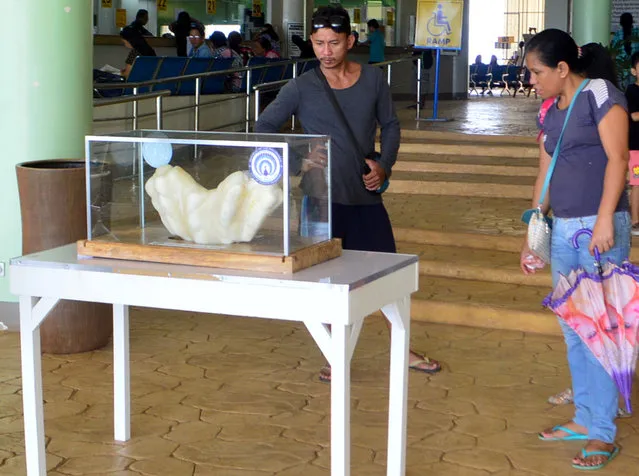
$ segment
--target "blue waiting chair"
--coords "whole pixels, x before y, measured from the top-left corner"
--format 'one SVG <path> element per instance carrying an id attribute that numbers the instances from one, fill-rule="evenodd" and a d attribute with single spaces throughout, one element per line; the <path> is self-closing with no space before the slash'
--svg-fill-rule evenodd
<path id="1" fill-rule="evenodd" d="M 162 62 L 154 79 L 163 79 L 181 76 L 185 70 L 187 62 L 190 58 L 182 57 L 164 57 Z M 177 92 L 179 82 L 177 81 L 164 83 L 153 85 L 153 91 L 167 90 L 171 90 L 171 95 L 175 95 Z"/>
<path id="2" fill-rule="evenodd" d="M 135 59 L 131 68 L 127 82 L 132 83 L 148 81 L 154 79 L 162 62 L 163 58 L 155 56 L 139 56 Z M 150 91 L 150 87 L 146 86 L 138 88 L 138 94 L 146 93 Z M 124 93 L 127 95 L 133 94 L 132 88 L 127 88 Z"/>
<path id="3" fill-rule="evenodd" d="M 302 75 L 303 74 L 308 71 L 310 71 L 319 66 L 319 60 L 315 59 L 314 60 L 310 60 L 298 65 L 298 76 Z"/>
<path id="4" fill-rule="evenodd" d="M 521 86 L 520 77 L 520 71 L 521 67 L 514 65 L 508 65 L 502 77 L 503 88 L 501 92 L 501 96 L 505 92 L 510 95 L 511 89 L 513 92 L 513 97 Z"/>
<path id="5" fill-rule="evenodd" d="M 260 69 L 250 71 L 251 81 L 250 88 L 252 88 L 256 85 L 261 83 L 262 76 L 264 75 L 265 67 Z M 268 59 L 263 57 L 253 57 L 248 60 L 247 66 L 255 66 L 264 65 L 268 63 Z M 248 71 L 242 81 L 242 91 L 246 91 L 247 83 Z"/>
<path id="6" fill-rule="evenodd" d="M 228 86 L 229 76 L 227 75 L 220 74 L 212 76 L 208 76 L 203 83 L 202 88 L 202 94 L 220 94 L 228 91 Z M 228 70 L 233 68 L 232 64 L 234 59 L 230 58 L 216 58 L 213 62 L 209 70 L 209 72 L 223 71 Z"/>
<path id="7" fill-rule="evenodd" d="M 190 58 L 182 75 L 188 75 L 208 72 L 211 67 L 213 60 L 210 58 Z M 178 95 L 195 95 L 195 90 L 196 80 L 192 79 L 193 80 L 185 80 L 180 82 L 178 91 L 177 92 Z M 204 83 L 204 77 L 200 81 L 200 92 L 202 92 L 202 86 Z"/>
<path id="8" fill-rule="evenodd" d="M 490 82 L 492 78 L 488 71 L 488 65 L 482 63 L 480 64 L 476 64 L 471 66 L 470 77 L 470 94 L 474 91 L 478 96 L 480 94 L 477 87 L 481 87 L 482 89 L 481 93 L 483 96 L 485 89 L 489 87 Z"/>
<path id="9" fill-rule="evenodd" d="M 269 59 L 266 63 L 272 65 L 265 69 L 263 73 L 259 84 L 279 81 L 283 79 L 286 69 L 286 65 L 282 64 L 282 59 Z"/>

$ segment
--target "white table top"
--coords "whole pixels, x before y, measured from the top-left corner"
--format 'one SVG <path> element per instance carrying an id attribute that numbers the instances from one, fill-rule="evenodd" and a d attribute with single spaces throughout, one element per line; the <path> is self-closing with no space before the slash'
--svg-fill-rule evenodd
<path id="1" fill-rule="evenodd" d="M 11 266 L 33 268 L 61 268 L 100 273 L 109 273 L 160 276 L 179 278 L 184 277 L 232 283 L 253 284 L 263 284 L 293 288 L 339 288 L 353 290 L 408 266 L 418 262 L 417 255 L 410 255 L 344 250 L 342 256 L 292 274 L 269 273 L 157 263 L 98 258 L 78 257 L 76 243 L 16 258 L 11 261 Z"/>

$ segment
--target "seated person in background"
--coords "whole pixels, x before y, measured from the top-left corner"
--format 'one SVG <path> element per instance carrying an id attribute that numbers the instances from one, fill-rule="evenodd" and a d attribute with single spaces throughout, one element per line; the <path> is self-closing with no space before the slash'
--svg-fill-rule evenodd
<path id="1" fill-rule="evenodd" d="M 243 45 L 243 41 L 242 37 L 240 33 L 236 31 L 231 31 L 228 36 L 228 46 L 239 55 L 242 59 L 243 65 L 247 65 L 248 61 L 252 55 L 251 49 Z"/>
<path id="2" fill-rule="evenodd" d="M 266 38 L 271 43 L 271 49 L 277 53 L 279 58 L 281 55 L 280 40 L 279 36 L 274 29 L 273 25 L 266 23 L 256 39 L 256 40 L 262 37 Z"/>
<path id="3" fill-rule="evenodd" d="M 151 32 L 146 29 L 145 26 L 148 23 L 149 19 L 148 11 L 145 9 L 140 9 L 136 14 L 136 18 L 129 26 L 134 29 L 140 32 L 144 36 L 155 36 Z"/>
<path id="4" fill-rule="evenodd" d="M 213 52 L 212 54 L 214 59 L 221 58 L 232 58 L 231 68 L 235 69 L 238 68 L 242 68 L 244 64 L 242 58 L 239 53 L 232 49 L 227 44 L 227 40 L 223 32 L 219 31 L 215 31 L 210 37 L 209 40 L 213 47 Z M 242 73 L 234 73 L 231 75 L 229 89 L 235 92 L 239 91 L 241 89 L 242 77 Z"/>
<path id="5" fill-rule="evenodd" d="M 177 55 L 183 57 L 190 56 L 192 46 L 187 40 L 191 30 L 191 26 L 194 22 L 204 30 L 203 24 L 198 20 L 190 16 L 188 12 L 183 11 L 178 14 L 177 20 L 169 25 L 169 30 L 175 35 Z"/>
<path id="6" fill-rule="evenodd" d="M 316 57 L 310 40 L 304 40 L 298 35 L 292 35 L 291 40 L 300 50 L 300 54 L 299 59 L 308 59 Z"/>
<path id="7" fill-rule="evenodd" d="M 205 40 L 204 33 L 204 29 L 202 25 L 197 23 L 192 23 L 188 38 L 192 48 L 189 56 L 195 58 L 210 58 L 214 56 L 211 50 Z"/>
<path id="8" fill-rule="evenodd" d="M 280 56 L 277 52 L 272 49 L 272 46 L 270 41 L 264 37 L 260 37 L 254 42 L 253 49 L 254 54 L 259 57 L 274 58 L 280 58 Z"/>
<path id="9" fill-rule="evenodd" d="M 125 61 L 125 67 L 121 70 L 121 74 L 124 78 L 128 78 L 132 66 L 137 56 L 157 56 L 152 47 L 150 47 L 140 32 L 130 26 L 127 26 L 122 29 L 120 33 L 124 46 L 131 50 Z"/>

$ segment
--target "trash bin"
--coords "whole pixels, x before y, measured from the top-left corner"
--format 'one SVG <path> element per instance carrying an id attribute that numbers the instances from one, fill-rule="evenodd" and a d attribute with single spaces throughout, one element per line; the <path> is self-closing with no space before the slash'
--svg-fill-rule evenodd
<path id="1" fill-rule="evenodd" d="M 84 160 L 59 160 L 26 162 L 16 165 L 21 213 L 23 254 L 29 254 L 68 244 L 87 237 L 87 217 L 85 164 Z M 105 346 L 111 337 L 112 329 L 112 305 L 61 300 L 40 326 L 42 352 L 57 354 L 64 354 L 91 351 Z M 95 184 L 109 190 L 110 172 L 103 172 Z"/>

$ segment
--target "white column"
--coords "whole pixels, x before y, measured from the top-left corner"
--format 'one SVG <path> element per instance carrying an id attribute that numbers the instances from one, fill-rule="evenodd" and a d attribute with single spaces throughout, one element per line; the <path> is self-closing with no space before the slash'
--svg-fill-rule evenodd
<path id="1" fill-rule="evenodd" d="M 97 17 L 98 34 L 105 35 L 114 35 L 118 34 L 118 29 L 115 24 L 115 14 L 116 8 L 120 8 L 120 0 L 112 0 L 110 8 L 103 8 L 101 0 L 97 0 L 95 7 L 95 13 Z"/>
<path id="2" fill-rule="evenodd" d="M 304 15 L 305 6 L 303 1 L 297 0 L 282 0 L 282 32 L 281 43 L 283 52 L 287 57 L 291 57 L 290 50 L 289 52 L 291 44 L 289 34 L 289 23 L 293 29 L 296 25 L 302 25 L 302 32 L 304 29 L 305 20 Z M 300 36 L 305 35 L 301 32 L 299 32 Z"/>

